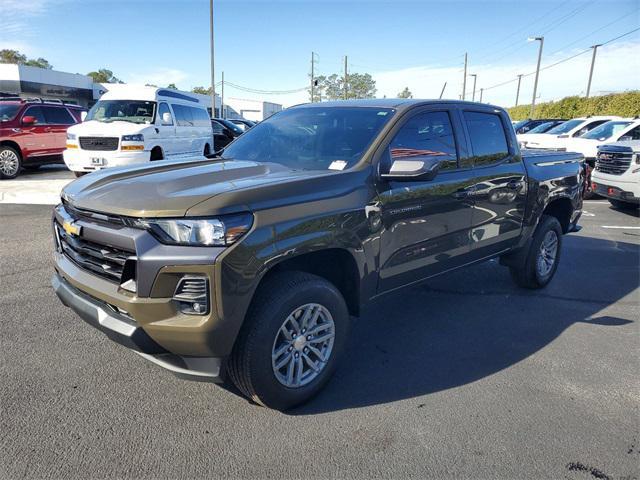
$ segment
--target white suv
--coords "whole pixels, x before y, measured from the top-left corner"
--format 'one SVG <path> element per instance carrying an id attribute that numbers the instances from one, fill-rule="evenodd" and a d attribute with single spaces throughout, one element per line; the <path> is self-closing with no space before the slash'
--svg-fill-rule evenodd
<path id="1" fill-rule="evenodd" d="M 593 192 L 608 198 L 612 205 L 619 208 L 640 206 L 640 140 L 609 143 L 599 147 L 597 157 L 595 169 L 592 173 L 591 179 Z"/>

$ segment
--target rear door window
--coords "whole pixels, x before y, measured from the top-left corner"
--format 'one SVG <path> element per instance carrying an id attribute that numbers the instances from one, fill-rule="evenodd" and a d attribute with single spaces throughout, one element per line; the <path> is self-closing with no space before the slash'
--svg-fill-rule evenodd
<path id="1" fill-rule="evenodd" d="M 41 107 L 37 106 L 33 106 L 26 109 L 24 113 L 22 119 L 26 116 L 31 116 L 36 118 L 36 124 L 38 125 L 46 124 L 47 122 Z"/>
<path id="2" fill-rule="evenodd" d="M 474 166 L 484 166 L 494 164 L 503 160 L 509 156 L 509 151 L 506 134 L 500 116 L 492 113 L 468 111 L 464 111 L 463 115 L 472 146 Z"/>
<path id="3" fill-rule="evenodd" d="M 457 156 L 456 145 L 449 115 L 446 111 L 428 112 L 415 115 L 406 122 L 397 133 L 390 144 L 391 160 L 410 159 L 417 156 L 431 156 L 443 159 L 441 170 L 451 170 L 457 168 Z"/>
<path id="4" fill-rule="evenodd" d="M 191 108 L 183 105 L 177 104 L 171 104 L 176 118 L 176 125 L 181 126 L 189 127 L 194 126 L 194 122 L 192 116 Z"/>
<path id="5" fill-rule="evenodd" d="M 68 112 L 66 108 L 43 106 L 42 109 L 43 110 L 45 119 L 47 124 L 56 125 L 72 125 L 76 123 L 72 115 Z"/>

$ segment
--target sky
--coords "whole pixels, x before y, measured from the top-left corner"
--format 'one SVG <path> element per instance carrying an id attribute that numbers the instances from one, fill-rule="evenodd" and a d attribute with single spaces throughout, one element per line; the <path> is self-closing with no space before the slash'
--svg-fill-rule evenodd
<path id="1" fill-rule="evenodd" d="M 484 87 L 483 101 L 507 107 L 515 104 L 518 74 L 532 74 L 522 78 L 519 103 L 531 102 L 539 42 L 526 42 L 529 36 L 545 36 L 541 67 L 560 61 L 640 27 L 640 0 L 507 0 L 495 1 L 473 0 L 384 0 L 214 0 L 216 83 L 224 70 L 226 81 L 246 88 L 277 92 L 297 90 L 309 85 L 311 52 L 317 52 L 316 74 L 342 74 L 345 54 L 350 72 L 369 73 L 376 79 L 378 97 L 394 97 L 407 86 L 416 98 L 438 98 L 446 81 L 443 98 L 459 98 L 462 92 L 464 52 L 468 53 L 468 74 L 477 74 L 476 101 Z M 209 42 L 209 0 L 0 0 L 0 48 L 14 48 L 31 57 L 45 57 L 57 70 L 82 73 L 106 67 L 126 83 L 176 84 L 181 90 L 210 85 Z M 598 48 L 592 86 L 592 94 L 640 88 L 640 30 Z M 585 93 L 592 56 L 591 50 L 540 72 L 537 102 Z M 261 99 L 289 105 L 308 101 L 307 92 L 255 94 L 227 85 L 224 92 L 227 97 Z M 467 99 L 472 98 L 473 77 L 467 77 Z"/>

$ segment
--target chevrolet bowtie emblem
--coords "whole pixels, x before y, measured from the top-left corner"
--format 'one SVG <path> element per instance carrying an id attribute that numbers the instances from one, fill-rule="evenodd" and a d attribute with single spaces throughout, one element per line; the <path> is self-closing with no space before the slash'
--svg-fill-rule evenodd
<path id="1" fill-rule="evenodd" d="M 74 235 L 76 236 L 80 235 L 81 229 L 82 227 L 72 222 L 66 221 L 65 220 L 62 226 L 65 232 L 70 235 Z"/>

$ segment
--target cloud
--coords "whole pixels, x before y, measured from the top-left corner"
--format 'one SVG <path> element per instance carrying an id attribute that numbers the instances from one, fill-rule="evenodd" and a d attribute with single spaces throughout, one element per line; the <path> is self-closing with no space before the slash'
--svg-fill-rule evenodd
<path id="1" fill-rule="evenodd" d="M 22 37 L 33 36 L 34 32 L 30 23 L 31 18 L 44 14 L 54 3 L 59 3 L 63 0 L 1 0 L 2 4 L 1 9 L 2 21 L 0 31 L 0 48 L 10 48 L 8 45 L 15 43 L 15 37 Z"/>
<path id="2" fill-rule="evenodd" d="M 160 86 L 166 86 L 172 83 L 182 89 L 188 88 L 182 83 L 189 78 L 189 74 L 181 70 L 162 67 L 160 68 L 155 68 L 143 73 L 132 73 L 122 79 L 129 83 L 144 84 L 152 84 Z"/>
<path id="3" fill-rule="evenodd" d="M 462 65 L 458 67 L 426 66 L 378 72 L 373 74 L 377 84 L 378 96 L 394 97 L 405 87 L 409 87 L 415 98 L 438 98 L 445 81 L 447 85 L 443 98 L 458 99 L 462 89 L 463 72 Z M 640 68 L 640 60 L 637 53 L 640 49 L 640 42 L 623 42 L 599 48 L 597 55 L 592 84 L 592 93 L 618 91 L 640 88 L 637 73 Z M 529 60 L 500 65 L 484 64 L 474 65 L 471 58 L 468 73 L 477 73 L 476 101 L 480 98 L 480 88 L 492 87 L 512 79 L 510 83 L 486 90 L 483 95 L 483 101 L 505 106 L 512 106 L 515 102 L 518 74 L 527 74 L 535 71 L 535 55 L 531 54 Z M 540 72 L 537 96 L 537 102 L 557 99 L 571 95 L 583 95 L 586 89 L 592 53 L 587 52 L 571 60 Z M 522 78 L 519 103 L 530 103 L 533 92 L 534 74 Z M 542 68 L 576 54 L 582 50 L 560 51 L 543 59 Z M 472 98 L 473 78 L 469 77 L 467 81 L 467 100 Z"/>

